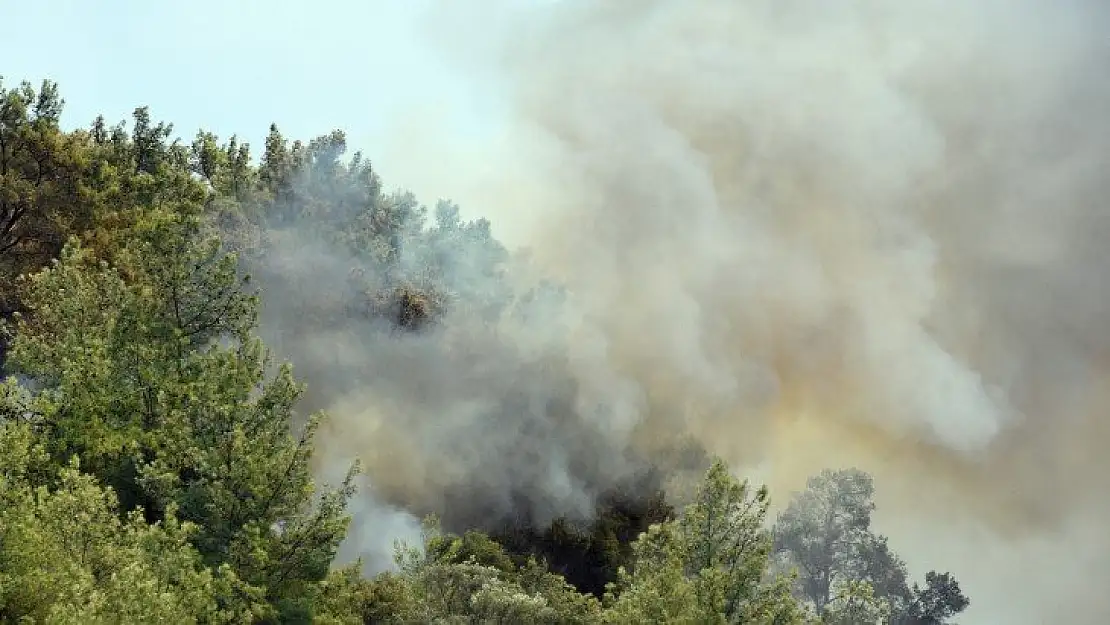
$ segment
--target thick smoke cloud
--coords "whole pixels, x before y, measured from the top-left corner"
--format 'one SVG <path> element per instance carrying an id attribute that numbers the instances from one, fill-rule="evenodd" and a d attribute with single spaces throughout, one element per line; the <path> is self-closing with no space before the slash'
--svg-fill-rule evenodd
<path id="1" fill-rule="evenodd" d="M 452 502 L 468 513 L 516 511 L 523 496 L 530 514 L 587 513 L 593 496 L 635 472 L 682 434 L 786 494 L 823 466 L 855 465 L 877 474 L 881 527 L 913 565 L 954 570 L 973 600 L 968 623 L 1101 623 L 1110 617 L 1106 492 L 1110 358 L 1110 255 L 1104 248 L 1110 229 L 1110 72 L 1109 9 L 1095 0 L 1033 1 L 563 0 L 558 2 L 446 5 L 431 20 L 437 38 L 464 67 L 495 75 L 508 104 L 508 129 L 489 145 L 466 145 L 470 163 L 453 163 L 441 177 L 528 251 L 532 269 L 567 286 L 567 301 L 543 310 L 562 319 L 479 326 L 467 317 L 405 343 L 376 338 L 373 347 L 304 336 L 302 348 L 319 352 L 308 378 L 356 376 L 350 392 L 327 404 L 334 416 L 330 448 L 367 458 L 379 498 L 423 510 Z"/>
<path id="2" fill-rule="evenodd" d="M 368 484 L 354 506 L 356 532 L 348 546 L 376 569 L 388 563 L 393 537 L 414 538 L 419 528 L 416 516 L 436 512 L 449 528 L 498 528 L 501 524 L 525 522 L 544 526 L 557 517 L 591 519 L 599 496 L 651 476 L 652 463 L 629 445 L 629 431 L 645 411 L 640 387 L 616 373 L 602 351 L 604 336 L 571 342 L 570 335 L 588 332 L 590 325 L 572 317 L 564 291 L 549 283 L 530 278 L 525 260 L 512 262 L 484 224 L 459 222 L 454 206 L 441 203 L 430 223 L 420 228 L 420 209 L 409 195 L 382 197 L 382 210 L 409 216 L 392 244 L 402 250 L 393 262 L 365 252 L 346 252 L 303 222 L 267 230 L 266 255 L 252 257 L 251 271 L 264 290 L 263 333 L 279 355 L 294 360 L 299 375 L 308 382 L 307 409 L 326 409 L 331 416 L 322 435 L 322 472 L 332 481 L 339 478 L 351 459 L 366 465 Z M 401 322 L 407 314 L 395 289 L 409 287 L 430 311 L 424 324 Z M 344 224 L 345 216 L 311 217 L 316 224 L 325 219 Z"/>

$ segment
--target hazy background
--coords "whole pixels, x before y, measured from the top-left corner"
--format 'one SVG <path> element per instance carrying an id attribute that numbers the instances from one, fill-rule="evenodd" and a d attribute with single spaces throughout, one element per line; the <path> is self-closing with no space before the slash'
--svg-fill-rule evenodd
<path id="1" fill-rule="evenodd" d="M 1110 622 L 1106 444 L 1110 362 L 1110 257 L 1104 246 L 1110 227 L 1107 8 L 1095 0 L 731 2 L 712 0 L 436 1 L 99 3 L 0 0 L 0 22 L 15 24 L 0 42 L 5 80 L 57 79 L 68 101 L 66 123 L 84 124 L 100 113 L 117 120 L 144 104 L 188 140 L 200 125 L 225 137 L 234 131 L 258 148 L 271 120 L 289 137 L 309 138 L 339 126 L 378 165 L 387 185 L 410 188 L 427 203 L 450 196 L 468 213 L 486 214 L 505 243 L 531 246 L 540 266 L 569 284 L 591 333 L 574 345 L 606 345 L 575 360 L 578 374 L 616 374 L 645 396 L 643 414 L 692 433 L 743 472 L 770 483 L 781 502 L 819 468 L 855 464 L 876 474 L 879 525 L 915 572 L 952 569 L 972 601 L 965 625 Z M 363 409 L 336 407 L 340 424 Z"/>

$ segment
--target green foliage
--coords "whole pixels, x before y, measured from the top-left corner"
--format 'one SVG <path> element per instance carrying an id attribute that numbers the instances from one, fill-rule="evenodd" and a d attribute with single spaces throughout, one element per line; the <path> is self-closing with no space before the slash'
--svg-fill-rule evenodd
<path id="1" fill-rule="evenodd" d="M 924 587 L 914 583 L 908 604 L 894 620 L 897 625 L 942 625 L 949 622 L 951 618 L 963 611 L 971 603 L 963 593 L 957 581 L 950 573 L 938 573 L 930 570 L 925 577 Z"/>
<path id="2" fill-rule="evenodd" d="M 763 487 L 753 493 L 746 482 L 739 482 L 729 474 L 727 466 L 718 459 L 710 468 L 692 504 L 687 507 L 679 522 L 679 549 L 686 554 L 685 567 L 687 575 L 702 576 L 705 582 L 699 588 L 699 600 L 732 619 L 739 615 L 743 607 L 757 597 L 771 547 L 770 536 L 762 529 L 769 503 L 767 490 Z"/>
<path id="3" fill-rule="evenodd" d="M 876 596 L 873 589 L 869 583 L 861 581 L 852 580 L 841 585 L 835 598 L 826 607 L 822 622 L 831 625 L 880 625 L 887 622 L 890 615 L 890 606 L 888 601 Z"/>
<path id="4" fill-rule="evenodd" d="M 874 533 L 871 528 L 874 489 L 871 476 L 857 469 L 827 470 L 809 480 L 806 490 L 796 496 L 776 523 L 776 549 L 799 573 L 799 595 L 829 622 L 882 622 L 897 625 L 942 625 L 969 605 L 956 580 L 949 574 L 927 573 L 925 588 L 909 584 L 906 564 L 889 548 L 886 537 Z M 872 620 L 855 621 L 862 613 Z"/>
<path id="5" fill-rule="evenodd" d="M 33 487 L 29 467 L 44 460 L 45 453 L 26 424 L 0 424 L 0 616 L 5 621 L 39 621 L 51 623 L 151 623 L 238 622 L 245 614 L 217 607 L 216 596 L 233 581 L 228 571 L 212 571 L 202 566 L 188 539 L 197 528 L 190 523 L 179 523 L 171 513 L 162 523 L 148 525 L 137 511 L 120 517 L 114 493 L 97 485 L 93 477 L 80 472 L 76 461 L 59 472 L 57 488 Z"/>
<path id="6" fill-rule="evenodd" d="M 401 573 L 380 575 L 369 586 L 357 589 L 359 610 L 366 622 L 399 623 L 516 623 L 585 624 L 599 621 L 600 606 L 596 599 L 579 593 L 564 580 L 533 559 L 518 567 L 507 558 L 502 549 L 488 538 L 476 532 L 469 532 L 461 537 L 440 532 L 436 519 L 428 519 L 422 548 L 398 545 L 396 560 Z M 342 587 L 349 589 L 357 586 L 349 579 Z"/>
<path id="7" fill-rule="evenodd" d="M 809 480 L 805 491 L 796 497 L 778 519 L 776 533 L 779 549 L 792 555 L 799 571 L 799 582 L 805 595 L 820 614 L 833 598 L 837 584 L 854 576 L 860 565 L 860 550 L 868 534 L 874 505 L 872 500 L 874 489 L 871 477 L 862 471 L 851 469 L 839 471 L 827 470 Z"/>
<path id="8" fill-rule="evenodd" d="M 503 547 L 483 533 L 475 531 L 468 531 L 461 536 L 437 535 L 431 537 L 425 547 L 429 557 L 437 562 L 457 564 L 472 562 L 504 572 L 511 572 L 515 570 L 515 566 Z"/>
<path id="9" fill-rule="evenodd" d="M 634 562 L 631 572 L 622 569 L 619 582 L 611 586 L 606 598 L 609 604 L 608 622 L 799 623 L 804 615 L 789 595 L 788 586 L 769 573 L 771 538 L 763 526 L 769 501 L 766 488 L 751 492 L 749 485 L 732 476 L 723 462 L 717 459 L 709 469 L 692 502 L 678 519 L 655 525 L 637 539 L 633 546 Z"/>
<path id="10" fill-rule="evenodd" d="M 724 615 L 702 601 L 697 589 L 696 581 L 686 574 L 686 555 L 676 546 L 679 541 L 675 525 L 661 524 L 648 529 L 633 545 L 634 557 L 633 572 L 621 569 L 618 581 L 606 596 L 607 607 L 604 620 L 610 623 L 632 623 L 682 622 L 726 623 Z"/>
<path id="11" fill-rule="evenodd" d="M 0 80 L 0 314 L 6 316 L 22 308 L 14 280 L 22 272 L 35 270 L 57 253 L 65 242 L 66 232 L 86 227 L 91 218 L 85 198 L 88 192 L 83 183 L 82 171 L 86 168 L 85 155 L 81 149 L 81 137 L 60 131 L 59 120 L 63 106 L 56 84 L 45 80 L 37 91 L 27 82 L 9 90 Z"/>
<path id="12" fill-rule="evenodd" d="M 59 463 L 77 455 L 88 463 L 86 469 L 119 492 L 127 509 L 144 508 L 150 521 L 159 521 L 171 508 L 199 528 L 191 540 L 209 567 L 230 566 L 240 580 L 265 596 L 270 608 L 257 608 L 264 614 L 310 613 L 317 583 L 326 577 L 333 554 L 347 527 L 343 504 L 352 491 L 353 472 L 340 488 L 315 500 L 310 465 L 319 416 L 311 418 L 296 439 L 291 436 L 292 411 L 301 389 L 284 366 L 267 382 L 268 356 L 253 332 L 257 301 L 243 290 L 234 257 L 221 254 L 217 242 L 199 239 L 197 219 L 188 215 L 155 212 L 135 226 L 129 245 L 118 253 L 119 270 L 72 243 L 55 265 L 29 279 L 26 300 L 35 317 L 18 325 L 11 363 L 45 387 L 38 401 L 50 433 L 48 448 Z M 224 600 L 233 606 L 240 600 L 232 595 Z"/>

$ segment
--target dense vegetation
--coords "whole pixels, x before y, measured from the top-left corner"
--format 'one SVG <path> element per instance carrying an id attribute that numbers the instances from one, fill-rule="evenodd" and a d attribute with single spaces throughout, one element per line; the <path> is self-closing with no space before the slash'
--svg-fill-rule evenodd
<path id="1" fill-rule="evenodd" d="M 344 506 L 355 489 L 356 466 L 340 484 L 316 485 L 311 471 L 315 436 L 324 417 L 296 412 L 303 388 L 258 338 L 259 301 L 246 270 L 275 266 L 258 261 L 280 248 L 290 227 L 307 232 L 360 262 L 343 280 L 360 298 L 306 303 L 300 322 L 324 326 L 352 316 L 375 320 L 399 333 L 419 333 L 450 307 L 466 306 L 478 317 L 525 313 L 534 292 L 516 295 L 502 277 L 505 254 L 484 221 L 463 222 L 453 204 L 440 203 L 430 225 L 425 210 L 408 194 L 385 194 L 374 170 L 359 154 L 348 159 L 342 132 L 290 145 L 273 126 L 257 165 L 245 144 L 201 132 L 189 146 L 171 139 L 172 129 L 138 108 L 129 126 L 97 120 L 87 129 L 68 131 L 58 126 L 63 103 L 55 85 L 0 87 L 0 292 L 5 322 L 4 381 L 0 406 L 0 621 L 16 623 L 846 623 L 942 624 L 969 605 L 954 578 L 935 572 L 912 584 L 905 565 L 871 529 L 872 478 L 854 469 L 816 475 L 772 525 L 767 518 L 768 492 L 736 479 L 720 461 L 711 461 L 695 494 L 681 510 L 671 510 L 653 485 L 602 500 L 594 523 L 516 524 L 501 520 L 480 532 L 428 519 L 424 544 L 398 546 L 395 570 L 367 579 L 358 565 L 336 566 L 333 559 L 349 525 Z M 297 288 L 275 275 L 255 275 L 275 291 Z M 478 275 L 486 284 L 479 290 L 462 282 Z M 449 263 L 470 263 L 468 272 L 448 271 Z"/>

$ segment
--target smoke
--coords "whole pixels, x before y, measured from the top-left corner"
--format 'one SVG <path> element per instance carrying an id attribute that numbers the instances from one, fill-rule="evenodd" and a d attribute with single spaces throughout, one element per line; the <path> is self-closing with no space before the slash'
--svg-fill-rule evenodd
<path id="1" fill-rule="evenodd" d="M 389 560 L 391 539 L 418 536 L 418 515 L 438 513 L 449 528 L 497 528 L 501 523 L 522 522 L 543 526 L 559 516 L 583 520 L 592 517 L 598 498 L 651 473 L 652 463 L 629 446 L 629 433 L 644 410 L 641 389 L 611 368 L 600 336 L 587 336 L 591 326 L 574 317 L 561 288 L 529 277 L 525 258 L 512 262 L 483 222 L 461 222 L 454 206 L 441 202 L 430 225 L 411 195 L 378 197 L 378 212 L 358 216 L 348 226 L 365 233 L 348 252 L 303 223 L 267 230 L 266 254 L 252 257 L 252 271 L 264 290 L 263 333 L 279 355 L 292 359 L 300 376 L 308 382 L 307 409 L 326 409 L 331 416 L 322 435 L 321 472 L 333 483 L 354 458 L 366 466 L 369 481 L 355 505 L 355 533 L 348 546 L 377 569 Z M 401 253 L 374 257 L 375 231 L 358 221 L 364 217 L 374 220 L 389 213 L 400 226 L 383 234 Z M 309 221 L 343 229 L 348 215 L 314 215 Z M 337 204 L 343 189 L 326 189 L 325 197 Z"/>
<path id="2" fill-rule="evenodd" d="M 465 521 L 522 513 L 541 520 L 557 514 L 588 515 L 595 497 L 664 458 L 686 436 L 774 487 L 781 501 L 821 467 L 855 465 L 877 475 L 880 526 L 912 565 L 954 571 L 973 601 L 968 623 L 1106 622 L 1110 505 L 1104 503 L 1110 372 L 1110 256 L 1103 245 L 1110 231 L 1110 144 L 1107 6 L 1093 0 L 1033 1 L 565 0 L 543 3 L 490 2 L 461 9 L 446 3 L 429 20 L 436 42 L 507 104 L 503 131 L 486 143 L 455 146 L 410 118 L 387 163 L 419 162 L 424 180 L 486 216 L 514 247 L 527 248 L 527 269 L 566 287 L 566 297 L 534 301 L 530 315 L 451 313 L 434 329 L 400 338 L 372 324 L 333 336 L 310 333 L 287 345 L 334 419 L 324 445 L 332 458 L 362 457 L 370 467 L 366 502 L 389 502 L 416 512 L 446 508 Z M 300 240 L 287 270 L 305 277 L 302 301 L 340 291 L 349 262 Z M 467 248 L 446 265 L 469 298 L 494 292 L 504 279 L 479 273 Z M 443 169 L 428 166 L 428 146 L 467 156 Z M 267 306 L 282 309 L 289 300 L 270 297 Z"/>

